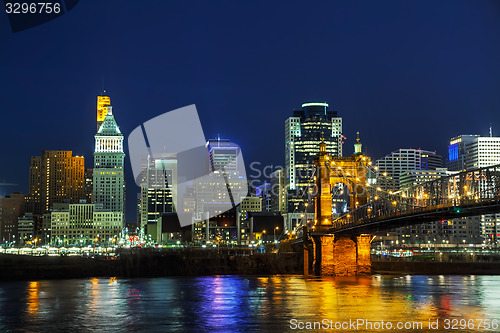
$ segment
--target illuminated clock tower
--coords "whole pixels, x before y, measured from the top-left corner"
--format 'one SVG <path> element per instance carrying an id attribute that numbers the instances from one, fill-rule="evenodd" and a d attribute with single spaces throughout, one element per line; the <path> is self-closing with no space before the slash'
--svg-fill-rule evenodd
<path id="1" fill-rule="evenodd" d="M 99 95 L 97 101 L 97 131 L 104 120 L 107 113 L 107 107 L 111 105 L 110 102 L 110 97 L 102 95 Z"/>
<path id="2" fill-rule="evenodd" d="M 106 105 L 106 113 L 95 136 L 94 168 L 93 171 L 93 196 L 96 209 L 101 209 L 104 211 L 117 212 L 121 212 L 123 217 L 124 207 L 124 159 L 125 155 L 123 149 L 123 135 L 118 127 L 113 114 L 111 105 Z"/>

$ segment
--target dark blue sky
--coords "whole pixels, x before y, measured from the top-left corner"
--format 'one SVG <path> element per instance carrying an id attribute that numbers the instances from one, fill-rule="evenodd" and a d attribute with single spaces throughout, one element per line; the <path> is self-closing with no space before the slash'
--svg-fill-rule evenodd
<path id="1" fill-rule="evenodd" d="M 344 147 L 345 156 L 351 153 L 356 131 L 360 130 L 365 152 L 375 160 L 401 147 L 436 150 L 447 158 L 447 142 L 450 137 L 461 134 L 487 134 L 491 122 L 494 134 L 500 134 L 500 1 L 452 1 L 353 1 L 332 2 L 253 1 L 201 2 L 173 1 L 82 1 L 71 11 L 57 19 L 29 30 L 12 34 L 5 13 L 0 13 L 0 138 L 3 142 L 0 167 L 0 181 L 19 183 L 19 189 L 27 193 L 29 156 L 40 155 L 43 149 L 69 150 L 86 157 L 86 166 L 91 167 L 95 131 L 96 97 L 104 84 L 111 98 L 116 119 L 126 137 L 138 125 L 155 116 L 182 106 L 196 104 L 207 139 L 220 135 L 241 144 L 246 162 L 284 165 L 284 120 L 305 101 L 326 101 L 343 117 L 344 135 L 348 138 Z M 129 176 L 127 220 L 135 220 L 135 196 L 138 189 Z M 127 173 L 132 174 L 127 160 Z"/>

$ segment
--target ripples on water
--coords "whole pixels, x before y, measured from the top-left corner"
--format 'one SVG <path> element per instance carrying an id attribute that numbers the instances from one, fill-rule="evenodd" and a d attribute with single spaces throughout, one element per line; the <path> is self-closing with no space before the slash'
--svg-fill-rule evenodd
<path id="1" fill-rule="evenodd" d="M 298 331 L 291 329 L 290 320 L 295 319 L 303 322 L 327 319 L 334 322 L 361 319 L 372 321 L 411 322 L 422 322 L 426 329 L 429 320 L 450 318 L 467 319 L 500 319 L 500 276 L 384 276 L 305 279 L 301 276 L 273 276 L 265 277 L 243 276 L 210 276 L 206 277 L 182 277 L 143 279 L 124 279 L 106 278 L 0 283 L 0 332 L 193 332 L 247 332 L 258 331 L 267 332 Z M 424 332 L 425 330 L 405 330 L 405 332 Z"/>

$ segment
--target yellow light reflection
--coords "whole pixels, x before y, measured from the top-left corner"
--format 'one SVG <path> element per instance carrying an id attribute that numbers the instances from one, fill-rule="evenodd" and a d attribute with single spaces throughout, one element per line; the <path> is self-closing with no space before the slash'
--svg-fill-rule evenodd
<path id="1" fill-rule="evenodd" d="M 33 282 L 29 282 L 28 292 L 27 299 L 27 310 L 28 314 L 33 315 L 37 314 L 37 313 L 39 309 L 40 302 L 39 301 L 39 282 L 35 281 L 31 281 Z"/>

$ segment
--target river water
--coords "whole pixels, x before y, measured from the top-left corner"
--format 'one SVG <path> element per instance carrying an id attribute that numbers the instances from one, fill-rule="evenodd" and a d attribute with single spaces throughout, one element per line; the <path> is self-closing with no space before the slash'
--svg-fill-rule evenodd
<path id="1" fill-rule="evenodd" d="M 409 276 L 380 276 L 307 279 L 301 276 L 222 276 L 133 279 L 100 278 L 0 283 L 0 332 L 259 332 L 308 331 L 380 332 L 384 331 L 403 332 L 500 332 L 496 322 L 500 320 L 500 276 Z"/>

